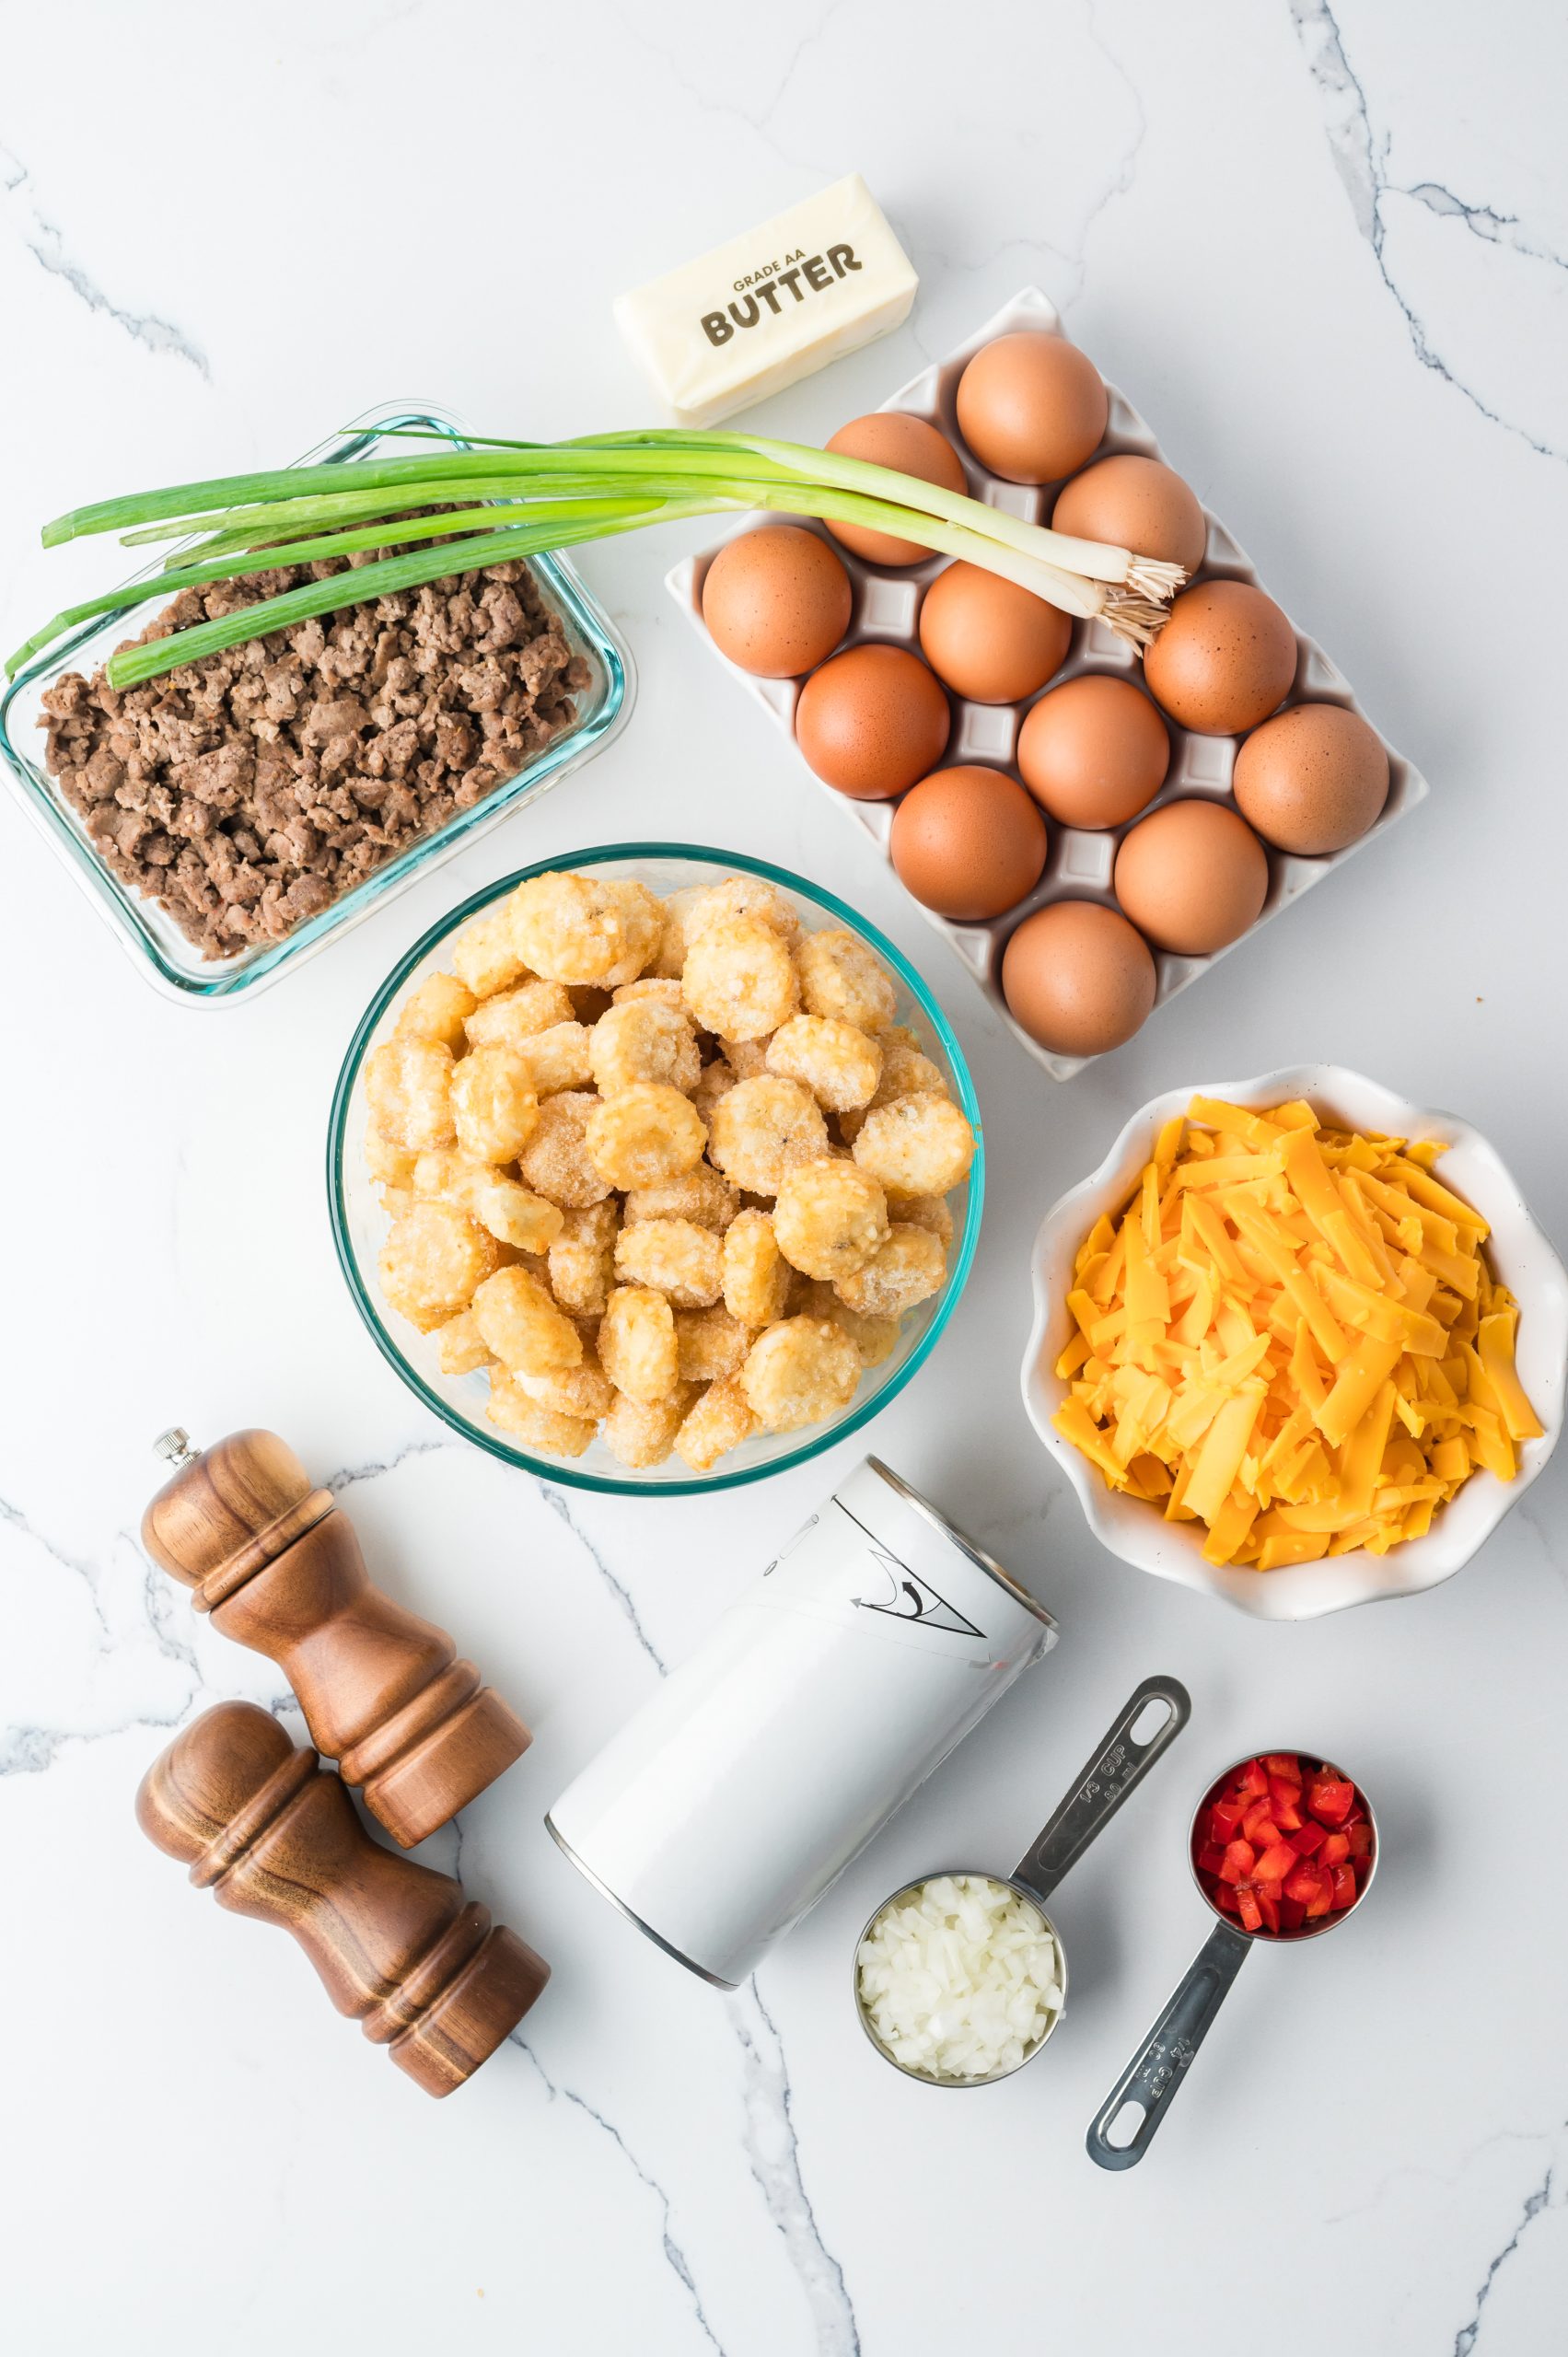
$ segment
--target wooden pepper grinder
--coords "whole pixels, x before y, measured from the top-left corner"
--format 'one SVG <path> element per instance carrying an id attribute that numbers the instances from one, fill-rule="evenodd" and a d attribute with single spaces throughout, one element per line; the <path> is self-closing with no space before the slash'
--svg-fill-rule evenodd
<path id="1" fill-rule="evenodd" d="M 367 2038 L 389 2047 L 391 2059 L 429 2094 L 440 2097 L 465 2082 L 507 2036 L 549 1980 L 549 1966 L 478 1902 L 465 1902 L 457 1881 L 380 1846 L 365 1832 L 339 1775 L 322 1768 L 314 1749 L 296 1749 L 277 1722 L 253 1703 L 233 1701 L 213 1707 L 185 1729 L 151 1766 L 136 1795 L 137 1822 L 157 1847 L 189 1864 L 192 1883 L 213 1889 L 220 1906 L 291 1931 L 308 1954 L 338 2011 L 360 2020 Z"/>
<path id="2" fill-rule="evenodd" d="M 370 1582 L 351 1522 L 278 1435 L 263 1430 L 238 1431 L 199 1454 L 177 1429 L 155 1445 L 180 1469 L 148 1505 L 142 1526 L 143 1544 L 157 1563 L 194 1592 L 192 1602 L 224 1634 L 274 1659 L 290 1680 L 315 1743 L 401 1846 L 412 1847 L 446 1822 L 517 1759 L 531 1741 L 528 1731 L 441 1630 L 393 1602 Z"/>

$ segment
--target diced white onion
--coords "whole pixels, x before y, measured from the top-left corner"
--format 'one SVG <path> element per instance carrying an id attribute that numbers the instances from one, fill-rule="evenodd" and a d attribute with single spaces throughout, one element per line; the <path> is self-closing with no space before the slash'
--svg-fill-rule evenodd
<path id="1" fill-rule="evenodd" d="M 926 2078 L 963 2081 L 987 2078 L 1017 2067 L 1046 2036 L 1062 2004 L 1060 1951 L 1043 1914 L 1008 1885 L 983 1875 L 934 1876 L 881 1910 L 858 1950 L 858 1988 L 867 2023 L 882 2046 L 900 2066 Z"/>

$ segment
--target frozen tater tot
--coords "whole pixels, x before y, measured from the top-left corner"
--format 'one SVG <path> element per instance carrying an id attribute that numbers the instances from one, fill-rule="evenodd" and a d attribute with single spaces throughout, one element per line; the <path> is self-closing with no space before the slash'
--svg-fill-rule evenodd
<path id="1" fill-rule="evenodd" d="M 472 1372 L 496 1363 L 479 1331 L 477 1321 L 470 1308 L 462 1312 L 436 1329 L 434 1335 L 439 1365 L 443 1373 L 455 1376 Z"/>
<path id="2" fill-rule="evenodd" d="M 555 1026 L 575 1020 L 572 1002 L 563 985 L 530 978 L 478 1004 L 466 1018 L 464 1029 L 470 1046 L 501 1046 L 517 1048 L 534 1036 Z"/>
<path id="3" fill-rule="evenodd" d="M 569 1458 L 581 1457 L 593 1441 L 597 1428 L 594 1422 L 560 1412 L 531 1398 L 504 1367 L 492 1372 L 487 1415 L 490 1421 L 509 1438 L 545 1455 Z"/>
<path id="4" fill-rule="evenodd" d="M 562 1232 L 549 1247 L 548 1266 L 550 1284 L 560 1306 L 575 1316 L 600 1317 L 613 1283 L 614 1245 L 620 1224 L 620 1212 L 614 1201 L 608 1199 L 591 1206 L 563 1212 Z"/>
<path id="5" fill-rule="evenodd" d="M 889 1237 L 889 1210 L 884 1190 L 877 1179 L 850 1160 L 838 1158 L 802 1165 L 784 1173 L 774 1207 L 772 1225 L 780 1251 L 794 1267 L 812 1279 L 835 1280 L 862 1267 L 876 1255 Z"/>
<path id="6" fill-rule="evenodd" d="M 675 1317 L 679 1371 L 683 1381 L 708 1383 L 734 1373 L 742 1363 L 754 1338 L 753 1331 L 721 1305 L 700 1310 L 677 1310 Z"/>
<path id="7" fill-rule="evenodd" d="M 955 1233 L 955 1224 L 952 1212 L 945 1197 L 935 1194 L 922 1196 L 900 1196 L 897 1215 L 900 1223 L 924 1227 L 936 1237 L 945 1249 L 951 1245 Z"/>
<path id="8" fill-rule="evenodd" d="M 700 1396 L 678 1429 L 674 1449 L 694 1472 L 707 1473 L 722 1456 L 755 1434 L 760 1423 L 736 1376 L 711 1384 Z"/>
<path id="9" fill-rule="evenodd" d="M 929 1092 L 901 1097 L 867 1114 L 852 1147 L 854 1161 L 879 1179 L 890 1198 L 908 1195 L 920 1196 L 941 1195 L 965 1178 L 973 1158 L 976 1141 L 967 1119 L 950 1099 Z"/>
<path id="10" fill-rule="evenodd" d="M 458 1054 L 465 1042 L 467 1021 L 478 1005 L 474 994 L 458 976 L 432 970 L 401 1005 L 394 1028 L 394 1037 L 436 1039 Z"/>
<path id="11" fill-rule="evenodd" d="M 708 1308 L 719 1301 L 723 1289 L 724 1247 L 719 1236 L 687 1220 L 673 1219 L 639 1222 L 622 1228 L 614 1247 L 616 1276 L 624 1283 L 648 1286 L 661 1293 L 678 1308 Z"/>
<path id="12" fill-rule="evenodd" d="M 939 1291 L 946 1279 L 946 1255 L 940 1241 L 925 1228 L 895 1222 L 877 1251 L 853 1271 L 834 1279 L 836 1291 L 850 1308 L 868 1317 L 896 1319 Z"/>
<path id="13" fill-rule="evenodd" d="M 598 1331 L 599 1360 L 615 1388 L 648 1404 L 665 1398 L 679 1381 L 679 1360 L 672 1307 L 662 1294 L 642 1286 L 620 1286 L 611 1291 Z"/>
<path id="14" fill-rule="evenodd" d="M 785 1170 L 800 1163 L 826 1158 L 828 1144 L 826 1123 L 815 1098 L 797 1082 L 767 1074 L 741 1081 L 719 1099 L 713 1111 L 709 1145 L 710 1158 L 738 1188 L 761 1195 L 774 1195 Z"/>
<path id="15" fill-rule="evenodd" d="M 517 1159 L 537 1125 L 539 1104 L 526 1063 L 515 1051 L 498 1046 L 473 1049 L 456 1064 L 450 1082 L 450 1104 L 459 1151 L 474 1160 L 501 1166 Z"/>
<path id="16" fill-rule="evenodd" d="M 514 1042 L 514 1050 L 528 1074 L 528 1083 L 540 1099 L 570 1090 L 587 1090 L 592 1082 L 591 1030 L 575 1016 L 552 1024 Z"/>
<path id="17" fill-rule="evenodd" d="M 466 1307 L 499 1265 L 501 1253 L 494 1238 L 462 1210 L 441 1202 L 418 1202 L 394 1224 L 380 1254 L 378 1267 L 381 1286 L 390 1306 L 424 1332 L 446 1323 Z"/>
<path id="18" fill-rule="evenodd" d="M 590 1092 L 567 1091 L 545 1097 L 540 1104 L 536 1126 L 517 1162 L 522 1179 L 529 1188 L 566 1209 L 580 1209 L 603 1201 L 611 1192 L 611 1181 L 598 1169 L 587 1148 L 587 1122 L 599 1100 Z"/>
<path id="19" fill-rule="evenodd" d="M 663 936 L 666 917 L 658 900 L 638 882 L 597 873 L 576 874 L 552 872 L 523 880 L 506 903 L 517 952 L 535 974 L 569 985 L 595 985 L 608 990 L 636 978 L 652 958 Z"/>
<path id="20" fill-rule="evenodd" d="M 882 1072 L 883 1051 L 877 1039 L 852 1024 L 836 1018 L 800 1014 L 784 1022 L 769 1040 L 766 1051 L 767 1070 L 796 1080 L 809 1089 L 822 1107 L 841 1112 L 862 1108 L 873 1100 Z"/>
<path id="21" fill-rule="evenodd" d="M 587 1118 L 585 1133 L 587 1154 L 602 1176 L 614 1187 L 630 1190 L 675 1180 L 701 1161 L 707 1140 L 706 1127 L 688 1097 L 672 1086 L 640 1081 L 597 1103 Z"/>
<path id="22" fill-rule="evenodd" d="M 772 1431 L 794 1431 L 834 1415 L 849 1404 L 860 1379 L 861 1361 L 854 1341 L 831 1320 L 796 1315 L 772 1327 L 754 1341 L 738 1378 L 748 1402 L 760 1422 Z"/>
<path id="23" fill-rule="evenodd" d="M 626 1225 L 655 1219 L 685 1219 L 720 1233 L 726 1229 L 741 1208 L 738 1191 L 704 1160 L 678 1178 L 653 1186 L 630 1190 L 624 1197 L 623 1216 Z"/>
<path id="24" fill-rule="evenodd" d="M 802 1004 L 808 1014 L 845 1021 L 866 1032 L 879 1033 L 891 1025 L 898 1003 L 894 981 L 872 950 L 854 934 L 840 927 L 804 935 L 796 953 Z"/>
<path id="25" fill-rule="evenodd" d="M 638 1082 L 668 1085 L 689 1096 L 696 1086 L 702 1069 L 697 1039 L 684 1010 L 651 996 L 621 1000 L 598 1019 L 588 1038 L 592 1079 L 606 1097 Z"/>
<path id="26" fill-rule="evenodd" d="M 711 1128 L 714 1106 L 737 1085 L 738 1076 L 733 1068 L 721 1054 L 703 1066 L 691 1099 Z"/>
<path id="27" fill-rule="evenodd" d="M 616 1395 L 597 1357 L 586 1351 L 577 1365 L 534 1374 L 519 1369 L 512 1371 L 518 1387 L 541 1405 L 563 1415 L 582 1418 L 595 1423 L 610 1411 Z"/>
<path id="28" fill-rule="evenodd" d="M 527 978 L 528 970 L 514 941 L 508 904 L 504 900 L 477 914 L 456 935 L 450 952 L 453 967 L 459 980 L 482 1001 Z"/>
<path id="29" fill-rule="evenodd" d="M 732 876 L 720 883 L 697 889 L 683 911 L 684 933 L 688 945 L 717 924 L 738 918 L 758 921 L 769 926 L 791 948 L 799 940 L 801 930 L 799 916 L 787 896 L 767 879 L 754 876 Z"/>
<path id="30" fill-rule="evenodd" d="M 472 1298 L 478 1328 L 488 1348 L 508 1369 L 540 1375 L 579 1364 L 584 1350 L 577 1328 L 555 1303 L 547 1286 L 527 1269 L 516 1265 L 501 1268 L 479 1286 Z"/>
<path id="31" fill-rule="evenodd" d="M 784 1316 L 788 1301 L 792 1271 L 779 1248 L 771 1214 L 756 1209 L 742 1210 L 726 1232 L 723 1243 L 723 1292 L 725 1306 L 733 1318 L 750 1329 L 764 1328 Z"/>
<path id="32" fill-rule="evenodd" d="M 828 1319 L 840 1327 L 856 1346 L 863 1369 L 875 1368 L 887 1361 L 895 1350 L 900 1330 L 900 1318 L 867 1316 L 851 1309 L 829 1283 L 812 1282 L 800 1313 Z"/>
<path id="33" fill-rule="evenodd" d="M 651 1402 L 637 1401 L 622 1393 L 615 1393 L 600 1434 L 606 1448 L 620 1463 L 631 1469 L 645 1469 L 665 1462 L 672 1452 L 679 1431 L 695 1398 L 695 1386 L 682 1381 L 665 1399 Z"/>
<path id="34" fill-rule="evenodd" d="M 451 1050 L 441 1040 L 423 1038 L 395 1038 L 374 1049 L 364 1065 L 366 1098 L 371 1126 L 384 1137 L 413 1152 L 451 1144 L 455 1134 L 451 1099 L 451 1083 L 455 1065 Z"/>
<path id="35" fill-rule="evenodd" d="M 773 1032 L 797 1007 L 800 990 L 789 947 L 771 925 L 753 916 L 721 919 L 691 941 L 682 975 L 683 995 L 700 1028 L 740 1042 Z"/>
<path id="36" fill-rule="evenodd" d="M 421 1157 L 417 1152 L 398 1143 L 373 1126 L 366 1130 L 365 1144 L 366 1170 L 372 1178 L 390 1188 L 406 1189 L 412 1185 L 415 1167 Z"/>

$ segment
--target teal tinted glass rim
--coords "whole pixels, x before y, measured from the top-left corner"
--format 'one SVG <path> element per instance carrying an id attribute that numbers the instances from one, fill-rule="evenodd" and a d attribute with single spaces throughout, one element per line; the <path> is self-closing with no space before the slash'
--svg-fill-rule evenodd
<path id="1" fill-rule="evenodd" d="M 629 658 L 566 559 L 545 552 L 527 560 L 542 591 L 590 650 L 606 675 L 602 707 L 587 722 L 578 722 L 494 792 L 426 835 L 266 950 L 203 981 L 171 961 L 147 921 L 141 900 L 116 877 L 73 823 L 41 766 L 22 750 L 12 737 L 11 710 L 25 689 L 62 669 L 97 641 L 119 643 L 138 609 L 93 620 L 43 651 L 10 681 L 0 700 L 0 751 L 30 815 L 56 845 L 122 939 L 139 952 L 162 985 L 183 999 L 200 1004 L 220 1001 L 275 979 L 281 968 L 320 948 L 331 935 L 353 925 L 416 876 L 431 857 L 456 853 L 474 831 L 499 819 L 563 768 L 586 758 L 621 722 L 631 680 Z M 431 429 L 461 451 L 471 447 L 457 424 L 436 410 L 394 407 L 367 416 L 303 456 L 297 464 L 349 464 L 389 433 L 410 427 Z M 149 604 L 157 597 L 164 559 L 161 553 L 130 580 L 145 580 Z"/>
<path id="2" fill-rule="evenodd" d="M 963 1291 L 977 1250 L 983 1197 L 984 1145 L 979 1106 L 967 1062 L 946 1015 L 915 967 L 878 929 L 824 888 L 761 859 L 706 845 L 660 842 L 627 842 L 562 854 L 520 868 L 479 890 L 428 929 L 389 973 L 358 1024 L 340 1070 L 330 1114 L 326 1173 L 334 1248 L 355 1306 L 383 1358 L 432 1412 L 451 1430 L 494 1457 L 553 1484 L 593 1492 L 645 1497 L 678 1497 L 746 1486 L 808 1461 L 862 1428 L 900 1392 L 931 1354 Z M 584 1472 L 566 1461 L 530 1455 L 457 1415 L 397 1348 L 362 1280 L 349 1238 L 343 1183 L 343 1155 L 348 1111 L 366 1048 L 390 1002 L 425 956 L 461 923 L 533 876 L 611 863 L 655 858 L 700 862 L 726 872 L 745 871 L 826 908 L 888 962 L 918 1003 L 941 1042 L 958 1086 L 960 1106 L 976 1137 L 964 1226 L 945 1289 L 928 1328 L 898 1372 L 849 1413 L 765 1464 L 657 1483 Z"/>

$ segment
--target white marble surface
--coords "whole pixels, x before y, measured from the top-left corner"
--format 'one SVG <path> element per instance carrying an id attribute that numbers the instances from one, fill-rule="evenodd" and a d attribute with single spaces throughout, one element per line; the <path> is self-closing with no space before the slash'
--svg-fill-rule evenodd
<path id="1" fill-rule="evenodd" d="M 259 1003 L 203 1016 L 145 991 L 9 805 L 0 807 L 7 1407 L 0 1428 L 4 2130 L 0 2136 L 0 2336 L 36 2353 L 499 2349 L 649 2357 L 966 2357 L 1002 2332 L 1030 2351 L 1263 2345 L 1287 2357 L 1549 2357 L 1568 2296 L 1568 1899 L 1558 1849 L 1568 1634 L 1568 1463 L 1561 1459 L 1466 1573 L 1428 1599 L 1296 1629 L 1258 1626 L 1110 1562 L 1029 1435 L 1016 1395 L 1027 1243 L 1041 1210 L 1156 1088 L 1315 1056 L 1463 1111 L 1497 1142 L 1561 1246 L 1568 1234 L 1561 1054 L 1568 838 L 1556 650 L 1568 508 L 1568 218 L 1560 125 L 1568 22 L 1539 0 L 987 1 L 740 8 L 277 1 L 265 11 L 75 4 L 0 11 L 0 302 L 6 323 L 0 611 L 7 644 L 102 568 L 101 552 L 36 552 L 38 522 L 86 496 L 288 456 L 373 401 L 424 395 L 494 428 L 547 435 L 635 421 L 646 405 L 610 328 L 611 294 L 849 168 L 867 174 L 924 275 L 912 323 L 765 412 L 800 435 L 826 433 L 1035 279 L 1434 786 L 1423 811 L 1069 1086 L 1040 1074 L 662 596 L 668 537 L 588 553 L 584 569 L 632 638 L 642 677 L 633 725 L 603 761 Z M 552 1852 L 540 1820 L 553 1794 L 795 1526 L 854 1451 L 739 1497 L 642 1505 L 540 1488 L 454 1443 L 399 1387 L 359 1328 L 332 1263 L 319 1166 L 331 1084 L 356 1013 L 400 949 L 463 891 L 524 860 L 655 829 L 768 853 L 858 900 L 924 968 L 963 1033 L 985 1108 L 994 1175 L 979 1267 L 943 1349 L 869 1436 L 1026 1578 L 1060 1615 L 1063 1641 L 757 1978 L 727 2002 L 650 1951 Z M 134 1547 L 153 1432 L 177 1417 L 199 1434 L 272 1423 L 337 1482 L 389 1586 L 449 1624 L 536 1726 L 532 1753 L 462 1820 L 464 1877 L 556 1966 L 522 2039 L 437 2108 L 337 2019 L 282 1939 L 223 1915 L 136 1834 L 132 1791 L 168 1731 L 223 1694 L 285 1702 L 269 1666 L 212 1636 Z M 850 1940 L 873 1898 L 928 1860 L 1016 1855 L 1131 1682 L 1156 1666 L 1190 1682 L 1195 1719 L 1179 1751 L 1061 1894 L 1075 1994 L 1049 2058 L 957 2107 L 894 2079 L 864 2044 L 848 2003 Z M 1110 2179 L 1083 2156 L 1085 2121 L 1206 1928 L 1180 1854 L 1193 1788 L 1241 1748 L 1284 1735 L 1342 1755 L 1380 1803 L 1386 1859 L 1373 1906 L 1336 1941 L 1252 1963 L 1144 2166 Z"/>

